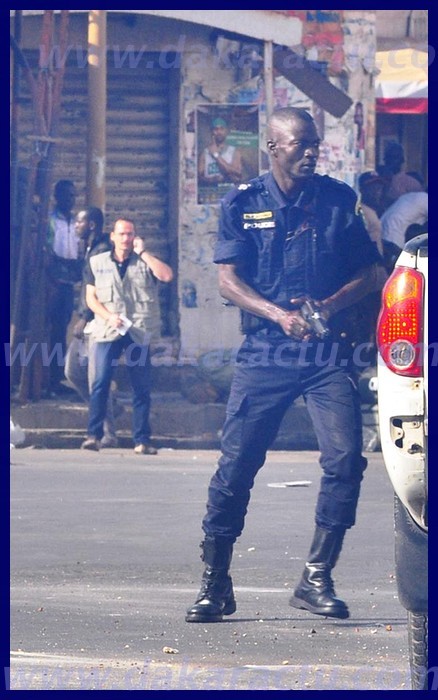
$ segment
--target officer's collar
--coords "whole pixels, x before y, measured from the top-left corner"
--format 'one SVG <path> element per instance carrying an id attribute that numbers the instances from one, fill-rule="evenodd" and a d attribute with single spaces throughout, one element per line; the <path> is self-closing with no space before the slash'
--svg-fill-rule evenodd
<path id="1" fill-rule="evenodd" d="M 279 207 L 294 206 L 307 209 L 311 207 L 316 191 L 316 186 L 315 175 L 305 183 L 303 188 L 296 200 L 292 201 L 286 197 L 278 185 L 271 171 L 267 175 L 266 185 L 267 184 L 270 192 Z"/>

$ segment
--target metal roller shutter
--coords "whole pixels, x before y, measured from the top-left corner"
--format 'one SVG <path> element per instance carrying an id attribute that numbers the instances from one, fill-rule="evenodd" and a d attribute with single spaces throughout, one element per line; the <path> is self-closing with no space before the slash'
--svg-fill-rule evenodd
<path id="1" fill-rule="evenodd" d="M 132 69 L 128 62 L 117 68 L 108 56 L 107 129 L 107 213 L 111 219 L 122 213 L 129 215 L 135 220 L 137 229 L 146 239 L 150 249 L 168 260 L 168 246 L 169 144 L 169 70 L 159 69 L 155 55 L 145 55 L 137 67 Z"/>

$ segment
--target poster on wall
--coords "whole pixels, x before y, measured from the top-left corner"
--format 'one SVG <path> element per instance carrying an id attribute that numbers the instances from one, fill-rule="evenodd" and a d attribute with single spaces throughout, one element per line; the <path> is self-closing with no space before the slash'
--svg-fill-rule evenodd
<path id="1" fill-rule="evenodd" d="M 255 177 L 259 174 L 259 120 L 258 105 L 225 104 L 198 105 L 196 115 L 197 147 L 197 204 L 217 204 L 224 195 L 234 186 Z"/>

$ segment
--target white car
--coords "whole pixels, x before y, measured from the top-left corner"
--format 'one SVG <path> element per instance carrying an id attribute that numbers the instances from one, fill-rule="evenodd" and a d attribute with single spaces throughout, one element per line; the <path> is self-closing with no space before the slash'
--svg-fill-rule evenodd
<path id="1" fill-rule="evenodd" d="M 395 567 L 399 599 L 408 614 L 408 638 L 412 685 L 412 690 L 426 690 L 428 680 L 428 570 L 427 566 L 428 548 L 428 353 L 428 332 L 427 313 L 428 291 L 428 235 L 424 234 L 412 239 L 405 245 L 383 290 L 381 307 L 377 325 L 378 364 L 377 371 L 377 383 L 380 438 L 384 463 L 395 492 L 394 520 L 395 534 Z"/>

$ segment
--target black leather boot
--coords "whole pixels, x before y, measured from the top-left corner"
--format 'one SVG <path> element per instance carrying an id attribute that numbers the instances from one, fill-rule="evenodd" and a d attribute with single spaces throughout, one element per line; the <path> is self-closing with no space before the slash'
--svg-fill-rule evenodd
<path id="1" fill-rule="evenodd" d="M 347 605 L 341 600 L 336 597 L 333 582 L 331 578 L 331 570 L 335 566 L 341 550 L 345 532 L 345 529 L 329 530 L 317 526 L 315 532 L 309 555 L 309 559 L 306 563 L 301 579 L 289 602 L 292 607 L 304 609 L 316 614 L 343 619 L 349 617 L 349 611 Z"/>
<path id="2" fill-rule="evenodd" d="M 201 558 L 206 566 L 202 578 L 200 591 L 193 606 L 187 610 L 185 621 L 190 622 L 221 622 L 223 615 L 230 615 L 235 612 L 236 608 L 231 578 L 228 572 L 231 563 L 233 544 L 228 541 L 207 537 L 201 545 L 203 552 Z"/>

